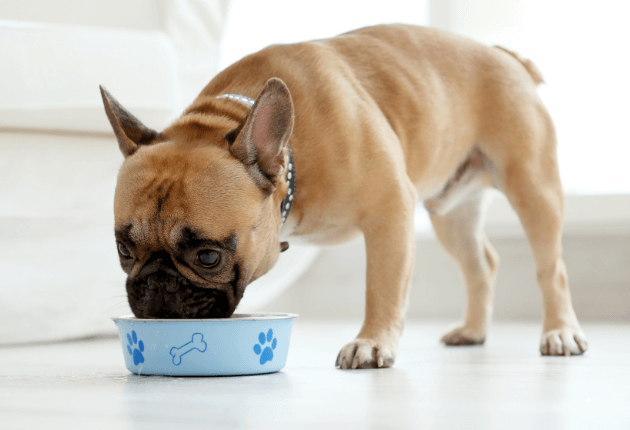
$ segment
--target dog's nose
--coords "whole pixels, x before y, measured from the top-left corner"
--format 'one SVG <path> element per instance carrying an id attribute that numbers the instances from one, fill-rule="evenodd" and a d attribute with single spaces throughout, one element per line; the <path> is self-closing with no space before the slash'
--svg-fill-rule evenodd
<path id="1" fill-rule="evenodd" d="M 170 293 L 175 293 L 178 289 L 179 286 L 178 277 L 161 272 L 150 274 L 147 278 L 147 284 L 149 289 L 156 290 L 164 290 Z"/>

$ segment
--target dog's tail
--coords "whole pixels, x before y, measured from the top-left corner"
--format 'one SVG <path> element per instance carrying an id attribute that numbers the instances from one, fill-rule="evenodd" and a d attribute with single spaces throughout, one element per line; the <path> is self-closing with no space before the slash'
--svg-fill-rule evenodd
<path id="1" fill-rule="evenodd" d="M 525 58 L 521 56 L 517 53 L 500 46 L 493 46 L 509 54 L 515 58 L 523 65 L 530 75 L 534 81 L 536 85 L 545 82 L 540 71 L 536 65 L 529 59 Z"/>

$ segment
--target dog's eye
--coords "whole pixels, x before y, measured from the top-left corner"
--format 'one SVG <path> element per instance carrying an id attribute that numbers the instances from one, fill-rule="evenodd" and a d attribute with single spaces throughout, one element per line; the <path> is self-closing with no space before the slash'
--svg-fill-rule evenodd
<path id="1" fill-rule="evenodd" d="M 200 263 L 203 267 L 210 268 L 215 267 L 219 263 L 220 259 L 220 255 L 217 251 L 207 250 L 203 250 L 198 253 L 198 259 Z"/>
<path id="2" fill-rule="evenodd" d="M 128 258 L 132 255 L 131 254 L 129 250 L 123 243 L 119 242 L 118 243 L 118 250 L 120 254 L 124 257 Z"/>

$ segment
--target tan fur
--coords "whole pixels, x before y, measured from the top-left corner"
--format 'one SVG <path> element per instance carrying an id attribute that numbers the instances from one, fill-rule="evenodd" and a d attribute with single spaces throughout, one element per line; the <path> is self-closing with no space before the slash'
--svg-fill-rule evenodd
<path id="1" fill-rule="evenodd" d="M 524 58 L 517 53 L 506 48 L 499 46 L 494 46 L 497 48 L 504 51 L 512 56 L 522 63 L 536 84 L 540 84 L 544 82 L 544 80 L 540 71 L 537 67 L 531 60 Z"/>
<path id="2" fill-rule="evenodd" d="M 494 186 L 505 193 L 522 221 L 536 259 L 538 283 L 543 294 L 544 318 L 541 352 L 545 354 L 581 354 L 587 346 L 572 308 L 560 242 L 563 211 L 562 191 L 557 168 L 555 133 L 551 120 L 534 88 L 543 78 L 531 62 L 504 48 L 489 47 L 440 30 L 403 25 L 362 28 L 331 39 L 288 45 L 274 45 L 240 60 L 215 77 L 179 121 L 160 134 L 161 143 L 138 150 L 124 165 L 117 189 L 116 212 L 117 225 L 131 218 L 146 219 L 138 184 L 149 182 L 166 170 L 183 182 L 181 200 L 187 204 L 173 209 L 172 218 L 187 217 L 216 236 L 234 230 L 244 233 L 257 221 L 260 240 L 249 239 L 239 251 L 239 260 L 247 265 L 252 280 L 268 270 L 277 257 L 279 237 L 298 238 L 324 245 L 342 242 L 363 233 L 367 251 L 366 319 L 357 338 L 341 350 L 336 364 L 343 368 L 391 366 L 395 357 L 414 260 L 413 212 L 418 199 L 424 201 L 440 242 L 459 264 L 466 281 L 469 299 L 463 323 L 442 338 L 448 344 L 483 343 L 491 316 L 493 286 L 499 259 L 482 232 L 483 190 Z M 290 140 L 296 167 L 297 184 L 294 207 L 282 232 L 277 206 L 287 191 L 283 180 L 268 199 L 262 198 L 237 161 L 228 156 L 224 135 L 246 119 L 247 109 L 230 100 L 215 98 L 224 93 L 237 93 L 256 98 L 269 78 L 279 77 L 290 90 L 295 112 L 295 123 Z M 242 178 L 232 182 L 217 173 L 204 172 L 203 165 L 224 163 L 225 171 Z M 151 246 L 169 246 L 166 239 Z M 168 159 L 163 168 L 154 167 Z"/>

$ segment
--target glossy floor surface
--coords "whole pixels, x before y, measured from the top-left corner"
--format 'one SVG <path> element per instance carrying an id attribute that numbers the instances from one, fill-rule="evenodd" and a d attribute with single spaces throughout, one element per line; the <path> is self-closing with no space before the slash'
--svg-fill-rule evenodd
<path id="1" fill-rule="evenodd" d="M 590 347 L 586 355 L 578 357 L 541 357 L 537 351 L 539 325 L 495 323 L 485 346 L 447 348 L 438 343 L 439 335 L 446 327 L 443 323 L 407 321 L 396 365 L 390 369 L 342 371 L 332 367 L 338 350 L 356 334 L 360 323 L 296 320 L 287 366 L 281 373 L 244 377 L 198 378 L 145 377 L 132 375 L 124 367 L 120 343 L 113 339 L 0 349 L 0 427 L 4 429 L 117 429 L 370 428 L 503 429 L 630 429 L 630 324 L 584 324 Z"/>

